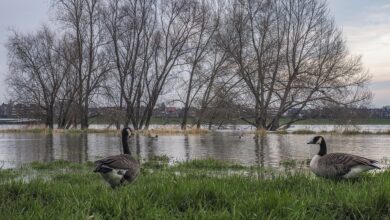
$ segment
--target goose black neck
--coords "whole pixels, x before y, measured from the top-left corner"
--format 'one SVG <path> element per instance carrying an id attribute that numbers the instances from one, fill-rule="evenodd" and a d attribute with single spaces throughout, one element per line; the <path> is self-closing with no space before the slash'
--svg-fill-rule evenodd
<path id="1" fill-rule="evenodd" d="M 324 139 L 323 138 L 320 144 L 320 150 L 318 154 L 319 156 L 323 156 L 327 154 L 327 149 L 326 144 Z"/>
<path id="2" fill-rule="evenodd" d="M 128 154 L 130 155 L 131 153 L 129 149 L 128 142 L 128 137 L 124 135 L 122 136 L 122 140 L 123 150 L 124 154 Z"/>

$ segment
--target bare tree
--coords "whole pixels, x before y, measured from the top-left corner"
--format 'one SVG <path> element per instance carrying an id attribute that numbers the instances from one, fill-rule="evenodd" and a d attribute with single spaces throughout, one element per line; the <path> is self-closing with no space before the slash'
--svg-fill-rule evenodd
<path id="1" fill-rule="evenodd" d="M 197 114 L 196 127 L 199 129 L 204 121 L 205 116 L 210 114 L 208 109 L 212 107 L 209 106 L 218 106 L 218 102 L 214 100 L 223 94 L 231 95 L 233 91 L 235 98 L 237 93 L 238 94 L 235 90 L 241 81 L 236 72 L 232 72 L 232 62 L 228 60 L 228 55 L 226 51 L 220 50 L 218 46 L 213 42 L 211 51 L 207 55 L 207 61 L 204 65 L 204 67 L 207 71 L 205 77 L 202 81 L 204 85 L 199 92 L 200 96 L 197 100 L 199 108 Z"/>
<path id="2" fill-rule="evenodd" d="M 166 84 L 169 80 L 172 72 L 181 64 L 179 58 L 189 52 L 188 40 L 194 33 L 196 13 L 194 1 L 190 0 L 183 1 L 165 0 L 158 1 L 140 0 L 133 1 L 123 0 L 117 0 L 106 4 L 105 23 L 108 34 L 110 37 L 110 45 L 107 49 L 113 58 L 116 66 L 115 80 L 120 91 L 119 96 L 113 96 L 113 98 L 119 97 L 119 101 L 120 109 L 125 103 L 126 118 L 125 125 L 131 123 L 135 129 L 148 128 L 153 111 L 159 97 L 162 94 Z"/>
<path id="3" fill-rule="evenodd" d="M 183 64 L 180 62 L 180 58 L 190 52 L 191 48 L 188 44 L 188 42 L 196 33 L 196 31 L 201 23 L 198 22 L 198 12 L 197 1 L 193 0 L 186 0 L 182 1 L 178 0 L 166 0 L 162 2 L 161 0 L 159 18 L 160 24 L 155 36 L 155 42 L 153 60 L 149 77 L 150 81 L 146 81 L 146 88 L 149 100 L 146 106 L 145 122 L 145 128 L 149 127 L 151 117 L 152 117 L 154 107 L 168 80 L 171 73 L 179 66 Z M 140 123 L 144 123 L 142 119 Z"/>
<path id="4" fill-rule="evenodd" d="M 236 0 L 227 11 L 226 31 L 221 41 L 221 45 L 235 61 L 238 71 L 245 82 L 248 90 L 247 98 L 253 100 L 255 122 L 244 119 L 259 129 L 266 129 L 275 130 L 280 126 L 279 120 L 284 113 L 293 108 L 298 108 L 297 115 L 302 110 L 311 106 L 330 102 L 334 102 L 346 105 L 363 101 L 368 99 L 370 94 L 362 90 L 369 77 L 362 69 L 360 59 L 350 56 L 346 48 L 340 32 L 334 25 L 333 20 L 329 18 L 325 2 L 316 0 L 305 0 L 301 1 L 281 0 L 276 1 L 260 0 Z M 292 118 L 289 123 L 295 122 L 296 118 Z"/>
<path id="5" fill-rule="evenodd" d="M 104 35 L 102 32 L 102 18 L 100 9 L 102 2 L 101 0 L 55 0 L 55 5 L 57 8 L 58 14 L 57 19 L 65 26 L 68 33 L 72 37 L 75 44 L 75 54 L 74 73 L 77 77 L 77 86 L 76 101 L 79 112 L 81 128 L 84 129 L 88 128 L 88 110 L 91 99 L 95 94 L 104 80 L 111 68 L 111 66 L 107 57 L 102 48 L 104 45 Z"/>
<path id="6" fill-rule="evenodd" d="M 195 34 L 189 39 L 188 45 L 191 49 L 191 52 L 185 58 L 189 68 L 188 75 L 186 73 L 184 81 L 186 88 L 185 97 L 182 120 L 181 125 L 181 129 L 185 130 L 187 126 L 188 113 L 193 102 L 196 96 L 205 83 L 203 79 L 205 78 L 204 74 L 208 72 L 204 67 L 205 67 L 204 61 L 207 56 L 208 51 L 210 51 L 210 44 L 214 37 L 214 33 L 217 31 L 220 17 L 218 11 L 214 12 L 211 5 L 204 1 L 194 1 L 194 13 L 196 13 L 194 17 L 194 22 L 197 22 L 199 24 L 195 30 Z M 185 79 L 188 77 L 189 79 Z"/>
<path id="7" fill-rule="evenodd" d="M 221 127 L 226 124 L 231 124 L 235 119 L 239 118 L 241 112 L 243 108 L 237 103 L 241 103 L 237 99 L 241 98 L 240 97 L 236 90 L 232 90 L 233 87 L 228 86 L 227 84 L 222 84 L 225 86 L 221 86 L 215 89 L 213 96 L 209 101 L 207 108 L 203 109 L 202 116 L 202 121 L 207 122 L 209 131 L 213 125 L 217 125 L 218 130 Z"/>
<path id="8" fill-rule="evenodd" d="M 79 118 L 78 111 L 79 106 L 76 103 L 77 97 L 76 97 L 78 90 L 78 78 L 75 73 L 76 69 L 73 64 L 76 63 L 77 57 L 73 55 L 76 54 L 76 42 L 73 40 L 71 35 L 65 33 L 63 37 L 61 42 L 63 50 L 66 55 L 64 57 L 70 65 L 70 74 L 66 75 L 60 88 L 58 96 L 58 100 L 56 110 L 58 113 L 57 120 L 58 128 L 67 129 L 72 126 L 77 126 L 77 119 Z"/>
<path id="9" fill-rule="evenodd" d="M 54 33 L 45 26 L 36 33 L 24 35 L 14 32 L 8 41 L 7 45 L 9 60 L 9 67 L 10 73 L 8 76 L 8 84 L 14 92 L 19 102 L 38 105 L 45 113 L 45 123 L 48 128 L 53 128 L 55 112 L 55 105 L 58 100 L 58 93 L 64 79 L 68 76 L 70 69 L 66 58 L 67 54 L 62 46 L 61 41 L 56 38 Z"/>
<path id="10" fill-rule="evenodd" d="M 104 18 L 106 30 L 110 39 L 107 50 L 113 59 L 115 66 L 114 79 L 108 88 L 109 92 L 107 93 L 114 102 L 118 104 L 121 110 L 125 106 L 126 118 L 124 124 L 127 125 L 131 122 L 134 128 L 137 129 L 143 128 L 140 122 L 144 108 L 145 76 L 146 78 L 152 61 L 154 34 L 157 21 L 157 8 L 156 1 L 142 0 L 131 1 L 127 0 L 116 0 L 109 3 L 105 6 Z"/>

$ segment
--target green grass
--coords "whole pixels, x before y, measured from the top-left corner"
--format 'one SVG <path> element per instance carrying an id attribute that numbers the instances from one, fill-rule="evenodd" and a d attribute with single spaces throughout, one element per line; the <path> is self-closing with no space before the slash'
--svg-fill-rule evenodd
<path id="1" fill-rule="evenodd" d="M 179 163 L 175 166 L 175 168 L 182 169 L 196 169 L 215 170 L 227 170 L 225 169 L 237 170 L 244 169 L 245 167 L 241 165 L 237 164 L 233 164 L 225 161 L 221 161 L 212 159 L 194 159 L 196 160 L 187 161 Z"/>
<path id="2" fill-rule="evenodd" d="M 146 168 L 134 184 L 112 190 L 102 179 L 99 175 L 92 172 L 93 167 L 91 163 L 82 165 L 62 161 L 43 164 L 36 163 L 16 170 L 0 170 L 0 197 L 2 201 L 0 205 L 0 219 L 390 219 L 390 171 L 375 175 L 368 174 L 354 181 L 341 181 L 337 182 L 318 178 L 302 173 L 290 175 L 276 176 L 270 179 L 263 179 L 255 178 L 245 175 L 220 175 L 212 176 L 203 174 L 205 169 L 224 171 L 234 168 L 247 169 L 243 167 L 237 167 L 231 164 L 209 160 L 198 160 L 162 168 Z M 29 181 L 14 177 L 26 175 L 31 172 L 38 172 L 42 175 Z"/>

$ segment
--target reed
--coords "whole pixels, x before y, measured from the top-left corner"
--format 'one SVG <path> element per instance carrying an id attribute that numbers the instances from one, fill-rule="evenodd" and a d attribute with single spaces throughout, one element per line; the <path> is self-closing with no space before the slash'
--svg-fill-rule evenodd
<path id="1" fill-rule="evenodd" d="M 202 135 L 209 134 L 211 130 L 192 128 L 188 128 L 185 130 L 181 130 L 181 129 L 177 127 L 167 126 L 168 127 L 163 127 L 146 130 L 139 131 L 138 133 L 145 135 L 178 135 L 182 134 L 197 135 Z"/>
<path id="2" fill-rule="evenodd" d="M 311 130 L 300 129 L 300 130 L 293 131 L 290 133 L 295 134 L 316 134 L 316 132 Z"/>
<path id="3" fill-rule="evenodd" d="M 24 132 L 32 133 L 36 133 L 49 134 L 53 133 L 53 130 L 48 128 L 23 128 L 19 129 L 2 129 L 1 128 L 0 133 L 26 133 Z"/>

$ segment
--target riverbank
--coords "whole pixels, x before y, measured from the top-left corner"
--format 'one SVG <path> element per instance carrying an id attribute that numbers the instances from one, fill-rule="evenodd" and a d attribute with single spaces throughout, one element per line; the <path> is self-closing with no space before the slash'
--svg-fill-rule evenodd
<path id="1" fill-rule="evenodd" d="M 351 128 L 338 128 L 340 129 L 328 130 L 323 130 L 317 131 L 308 129 L 286 130 L 269 131 L 263 130 L 223 130 L 226 131 L 236 132 L 238 137 L 253 136 L 257 137 L 260 136 L 264 136 L 268 134 L 275 134 L 284 135 L 288 134 L 305 135 L 311 134 L 314 135 L 383 135 L 390 135 L 390 130 L 372 131 L 366 130 L 362 130 Z M 31 127 L 24 127 L 26 128 L 10 129 L 0 129 L 0 133 L 29 133 L 52 134 L 75 134 L 73 135 L 82 134 L 103 134 L 120 135 L 120 130 L 112 129 L 87 129 L 83 130 L 79 129 L 54 129 Z M 182 130 L 178 127 L 172 126 L 161 126 L 161 127 L 145 130 L 134 131 L 135 135 L 136 134 L 153 137 L 160 135 L 205 135 L 209 134 L 213 132 L 218 132 L 219 130 L 198 129 L 194 128 L 190 128 L 186 130 Z"/>
<path id="2" fill-rule="evenodd" d="M 298 129 L 300 130 L 296 130 L 289 132 L 284 130 L 280 131 L 276 131 L 275 133 L 280 134 L 294 134 L 301 135 L 299 134 L 305 135 L 309 134 L 330 135 L 390 135 L 390 130 L 380 131 L 369 131 L 363 130 L 343 129 L 326 131 L 316 131 L 305 129 Z"/>
<path id="3" fill-rule="evenodd" d="M 84 134 L 92 133 L 97 134 L 95 133 L 110 134 L 117 135 L 121 134 L 121 131 L 116 129 L 87 129 L 83 130 L 79 129 L 54 129 L 35 127 L 25 127 L 23 128 L 0 129 L 0 133 L 26 133 L 24 132 L 32 133 L 55 134 L 81 134 L 86 133 Z M 135 134 L 146 135 L 150 136 L 163 135 L 188 134 L 200 135 L 209 133 L 212 131 L 205 129 L 193 129 L 191 128 L 186 130 L 182 130 L 177 127 L 168 126 L 166 127 L 154 128 L 154 129 L 134 131 Z"/>
<path id="4" fill-rule="evenodd" d="M 341 125 L 347 125 L 345 124 L 352 125 L 390 125 L 390 118 L 361 118 L 357 119 L 348 120 L 344 119 L 306 119 L 295 122 L 294 125 L 332 125 L 336 124 Z M 287 122 L 287 119 L 283 118 L 282 117 L 281 122 L 282 123 Z"/>
<path id="5" fill-rule="evenodd" d="M 94 164 L 88 163 L 83 165 L 60 161 L 49 163 L 34 163 L 20 169 L 0 170 L 0 199 L 0 213 L 8 219 L 387 219 L 390 215 L 390 171 L 377 174 L 367 174 L 358 179 L 350 181 L 332 181 L 315 177 L 304 172 L 289 173 L 282 175 L 271 175 L 272 171 L 253 167 L 246 167 L 213 160 L 197 160 L 168 166 L 163 156 L 144 164 L 141 176 L 131 185 L 112 190 L 99 175 L 92 172 Z"/>
<path id="6" fill-rule="evenodd" d="M 307 119 L 300 120 L 295 122 L 294 125 L 331 125 L 336 124 L 343 125 L 347 124 L 352 125 L 350 124 L 357 125 L 390 125 L 390 118 L 358 118 L 348 119 L 344 118 L 334 119 L 328 119 L 311 118 Z M 181 125 L 181 118 L 170 118 L 152 117 L 151 124 L 162 125 Z M 234 120 L 227 121 L 223 122 L 226 124 L 245 125 L 249 125 L 241 119 L 236 119 Z M 106 124 L 111 123 L 101 118 L 93 118 L 90 123 L 93 124 Z M 280 118 L 280 125 L 288 122 L 291 120 L 288 118 Z M 189 118 L 188 125 L 196 123 L 193 118 Z M 253 117 L 248 119 L 254 121 Z"/>

